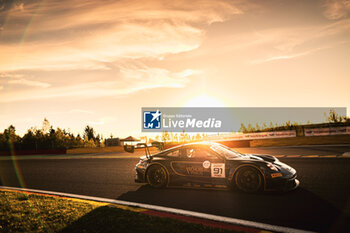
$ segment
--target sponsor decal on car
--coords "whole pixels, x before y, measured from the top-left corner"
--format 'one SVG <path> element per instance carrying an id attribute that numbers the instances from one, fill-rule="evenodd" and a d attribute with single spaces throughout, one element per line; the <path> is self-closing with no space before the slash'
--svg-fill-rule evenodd
<path id="1" fill-rule="evenodd" d="M 190 175 L 203 175 L 204 169 L 202 167 L 198 167 L 190 166 L 191 167 L 186 167 L 187 174 Z"/>
<path id="2" fill-rule="evenodd" d="M 218 178 L 225 178 L 225 163 L 212 163 L 211 166 L 211 177 Z"/>
<path id="3" fill-rule="evenodd" d="M 209 163 L 211 162 L 207 160 L 203 162 L 203 167 L 206 169 L 210 168 L 211 163 Z"/>
<path id="4" fill-rule="evenodd" d="M 273 178 L 280 177 L 283 175 L 280 173 L 272 173 L 271 176 Z"/>

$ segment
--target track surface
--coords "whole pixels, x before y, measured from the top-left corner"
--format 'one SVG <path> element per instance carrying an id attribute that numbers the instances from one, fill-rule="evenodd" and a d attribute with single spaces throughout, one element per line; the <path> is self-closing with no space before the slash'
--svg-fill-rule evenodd
<path id="1" fill-rule="evenodd" d="M 174 188 L 156 190 L 144 185 L 134 183 L 134 167 L 138 160 L 137 158 L 117 158 L 109 154 L 110 158 L 100 158 L 96 156 L 78 159 L 29 159 L 16 161 L 18 172 L 15 171 L 15 163 L 11 160 L 0 160 L 0 183 L 7 186 L 20 187 L 19 177 L 23 177 L 23 181 L 26 187 L 30 188 L 71 193 L 118 199 L 136 202 L 152 204 L 225 216 L 302 229 L 325 232 L 332 231 L 350 231 L 350 219 L 345 216 L 350 216 L 350 158 L 281 158 L 280 160 L 296 168 L 301 185 L 297 190 L 287 193 L 247 194 L 238 192 L 196 189 Z M 332 146 L 317 147 L 265 148 L 251 148 L 237 149 L 247 153 L 286 154 L 296 154 L 296 150 L 301 154 L 338 155 L 350 150 L 349 146 L 338 147 Z"/>

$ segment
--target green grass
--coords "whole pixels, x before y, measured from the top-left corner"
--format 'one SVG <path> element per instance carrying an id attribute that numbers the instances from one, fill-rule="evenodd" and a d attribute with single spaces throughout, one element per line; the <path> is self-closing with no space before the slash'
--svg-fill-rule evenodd
<path id="1" fill-rule="evenodd" d="M 73 199 L 39 195 L 8 191 L 0 191 L 0 232 L 124 232 L 150 232 L 154 233 L 161 232 L 233 232 L 227 230 L 209 227 L 198 224 L 186 223 L 175 219 L 155 217 L 133 211 L 123 209 L 103 203 Z"/>

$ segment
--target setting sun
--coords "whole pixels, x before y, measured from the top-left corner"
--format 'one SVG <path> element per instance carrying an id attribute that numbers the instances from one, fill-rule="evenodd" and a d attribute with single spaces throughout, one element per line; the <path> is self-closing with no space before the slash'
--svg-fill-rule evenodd
<path id="1" fill-rule="evenodd" d="M 225 104 L 220 100 L 219 99 L 212 96 L 210 96 L 204 93 L 201 94 L 196 96 L 190 99 L 186 102 L 185 101 L 184 107 L 225 107 Z"/>

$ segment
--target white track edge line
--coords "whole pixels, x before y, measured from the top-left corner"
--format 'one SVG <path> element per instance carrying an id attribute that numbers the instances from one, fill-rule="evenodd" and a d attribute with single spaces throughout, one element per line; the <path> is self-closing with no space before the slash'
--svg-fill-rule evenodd
<path id="1" fill-rule="evenodd" d="M 147 209 L 154 210 L 193 217 L 194 217 L 221 222 L 255 228 L 272 231 L 278 232 L 295 233 L 309 233 L 313 231 L 309 231 L 292 228 L 274 225 L 245 220 L 235 218 L 220 216 L 209 214 L 191 211 L 179 209 L 147 204 L 118 200 L 113 199 L 90 196 L 74 194 L 59 192 L 49 191 L 34 189 L 21 188 L 4 186 L 0 186 L 0 188 L 4 189 L 22 191 L 26 191 L 30 192 L 48 194 L 60 196 L 76 198 L 95 201 L 111 203 L 143 208 Z"/>

